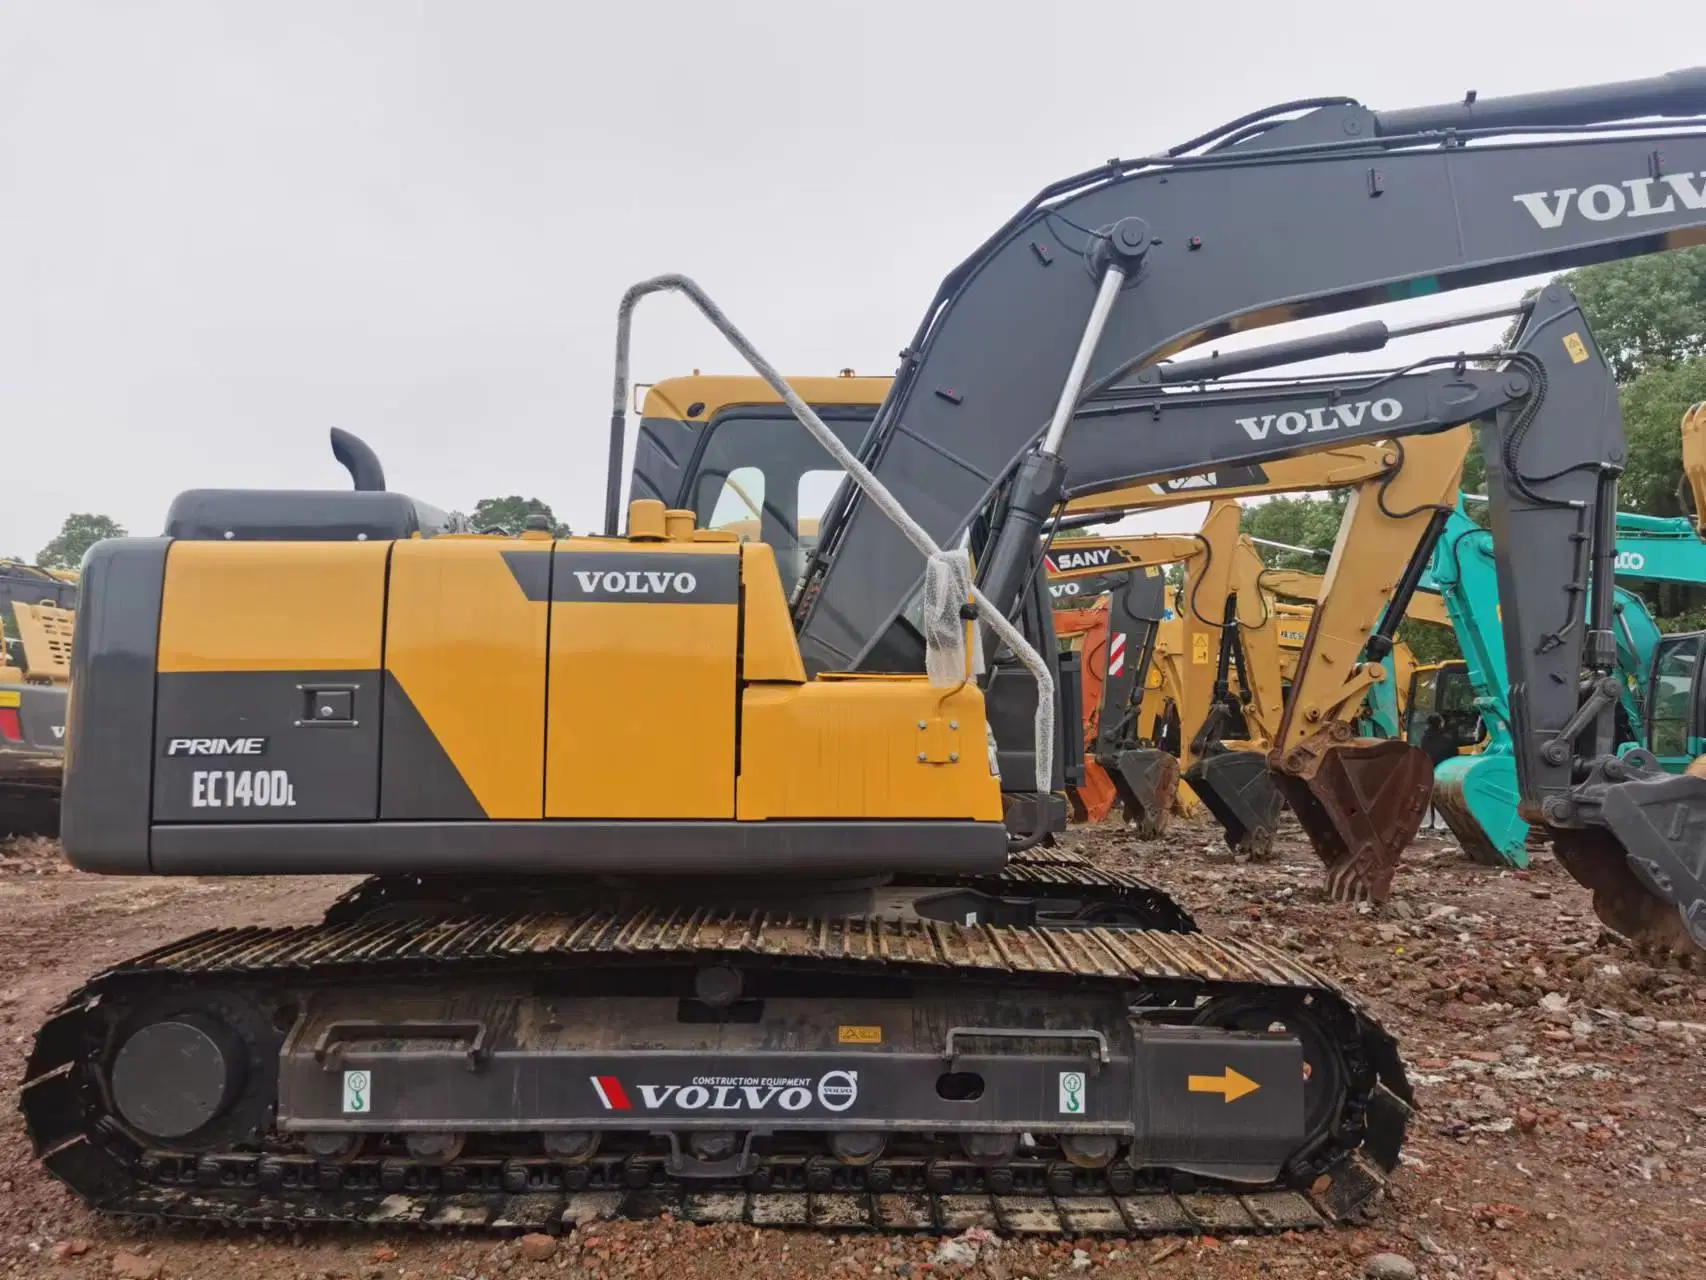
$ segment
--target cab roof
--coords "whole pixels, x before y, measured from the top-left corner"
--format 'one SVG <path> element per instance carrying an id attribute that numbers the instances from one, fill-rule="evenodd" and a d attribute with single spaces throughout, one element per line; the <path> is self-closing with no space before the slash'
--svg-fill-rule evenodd
<path id="1" fill-rule="evenodd" d="M 647 387 L 640 416 L 646 419 L 669 419 L 689 423 L 710 421 L 720 412 L 734 405 L 780 405 L 780 397 L 757 375 L 696 374 L 670 378 Z M 881 403 L 893 382 L 890 376 L 861 376 L 844 373 L 838 376 L 789 377 L 790 386 L 808 403 L 814 406 L 875 406 Z"/>

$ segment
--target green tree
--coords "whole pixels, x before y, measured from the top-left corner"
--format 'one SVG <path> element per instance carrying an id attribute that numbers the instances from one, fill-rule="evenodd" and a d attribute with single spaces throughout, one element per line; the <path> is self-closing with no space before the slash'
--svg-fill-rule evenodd
<path id="1" fill-rule="evenodd" d="M 1686 514 L 1679 428 L 1681 419 L 1691 405 L 1706 400 L 1706 355 L 1699 355 L 1673 365 L 1659 365 L 1648 368 L 1619 389 L 1628 453 L 1626 469 L 1619 482 L 1619 505 L 1626 509 L 1657 515 Z"/>
<path id="2" fill-rule="evenodd" d="M 557 521 L 550 506 L 541 499 L 512 496 L 480 499 L 469 518 L 474 530 L 499 530 L 512 536 L 521 533 L 526 527 L 527 518 L 532 515 L 542 515 L 548 523 L 553 536 L 566 538 L 570 533 L 569 526 Z"/>
<path id="3" fill-rule="evenodd" d="M 1323 497 L 1309 495 L 1283 496 L 1245 506 L 1240 519 L 1240 530 L 1249 536 L 1321 551 L 1322 555 L 1294 552 L 1266 546 L 1258 546 L 1259 553 L 1268 567 L 1317 572 L 1323 571 L 1346 509 L 1349 491 L 1341 490 Z"/>
<path id="4" fill-rule="evenodd" d="M 1461 658 L 1462 654 L 1453 629 L 1435 624 L 1409 619 L 1400 623 L 1397 635 L 1411 651 L 1418 663 L 1426 664 Z"/>
<path id="5" fill-rule="evenodd" d="M 79 567 L 85 551 L 100 540 L 125 536 L 127 531 L 109 516 L 92 513 L 73 513 L 67 516 L 58 535 L 37 554 L 36 563 L 44 567 L 70 569 Z"/>
<path id="6" fill-rule="evenodd" d="M 1630 383 L 1650 370 L 1670 367 L 1706 352 L 1706 246 L 1637 257 L 1581 268 L 1559 277 L 1578 295 L 1595 336 L 1620 385 Z"/>

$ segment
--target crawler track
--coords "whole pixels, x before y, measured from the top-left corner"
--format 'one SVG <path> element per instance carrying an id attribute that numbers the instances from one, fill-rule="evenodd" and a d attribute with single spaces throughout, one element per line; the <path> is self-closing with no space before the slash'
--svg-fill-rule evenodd
<path id="1" fill-rule="evenodd" d="M 41 1163 L 97 1210 L 125 1218 L 247 1226 L 343 1224 L 494 1230 L 560 1230 L 599 1216 L 673 1213 L 686 1219 L 836 1230 L 952 1231 L 975 1225 L 1016 1233 L 1123 1234 L 1275 1232 L 1356 1220 L 1378 1198 L 1403 1138 L 1411 1098 L 1394 1042 L 1353 999 L 1317 971 L 1264 945 L 1211 939 L 1199 933 L 1096 926 L 1011 927 L 715 910 L 537 912 L 505 915 L 464 912 L 413 919 L 361 912 L 346 897 L 329 922 L 310 927 L 214 929 L 115 965 L 68 998 L 41 1029 L 26 1072 L 21 1105 Z M 414 1161 L 389 1139 L 344 1162 L 319 1162 L 273 1128 L 268 1063 L 275 1074 L 282 1032 L 258 1017 L 246 1037 L 252 1092 L 238 1119 L 190 1151 L 154 1147 L 127 1128 L 110 1103 L 107 1070 L 126 1016 L 166 997 L 216 1008 L 270 1010 L 328 988 L 416 993 L 517 980 L 644 984 L 701 963 L 722 963 L 831 994 L 872 978 L 1063 999 L 1107 995 L 1134 1009 L 1215 1026 L 1213 1010 L 1235 1006 L 1313 1025 L 1341 1092 L 1325 1099 L 1332 1115 L 1271 1186 L 1228 1185 L 1120 1161 L 1093 1171 L 1025 1146 L 1006 1164 L 974 1164 L 946 1139 L 921 1134 L 876 1163 L 852 1167 L 800 1147 L 765 1152 L 753 1173 L 720 1181 L 675 1178 L 655 1139 L 626 1134 L 584 1163 L 555 1162 L 528 1145 L 487 1136 L 447 1165 Z M 1072 894 L 1116 906 L 1149 886 L 1087 871 L 1054 851 L 1001 879 L 1070 885 Z M 369 904 L 389 898 L 371 883 L 360 890 Z"/>

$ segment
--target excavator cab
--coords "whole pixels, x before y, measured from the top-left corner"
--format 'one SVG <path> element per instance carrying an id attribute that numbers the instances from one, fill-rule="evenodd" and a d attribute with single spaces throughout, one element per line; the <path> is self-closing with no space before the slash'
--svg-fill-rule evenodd
<path id="1" fill-rule="evenodd" d="M 1646 696 L 1647 718 L 1645 744 L 1666 771 L 1675 774 L 1685 773 L 1696 760 L 1706 754 L 1706 681 L 1702 681 L 1702 658 L 1706 648 L 1706 631 L 1668 635 L 1659 641 Z"/>
<path id="2" fill-rule="evenodd" d="M 1416 666 L 1410 678 L 1404 722 L 1404 737 L 1407 742 L 1419 745 L 1426 730 L 1428 717 L 1433 714 L 1440 714 L 1446 731 L 1457 745 L 1459 755 L 1478 752 L 1486 741 L 1486 730 L 1466 663 L 1459 659 Z"/>

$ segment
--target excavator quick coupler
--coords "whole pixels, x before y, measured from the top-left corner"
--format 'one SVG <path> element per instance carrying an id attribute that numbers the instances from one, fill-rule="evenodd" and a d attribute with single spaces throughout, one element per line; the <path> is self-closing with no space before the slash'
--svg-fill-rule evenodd
<path id="1" fill-rule="evenodd" d="M 1270 858 L 1285 800 L 1273 782 L 1264 752 L 1211 747 L 1186 771 L 1185 780 L 1224 828 L 1226 844 L 1235 853 L 1259 862 Z"/>
<path id="2" fill-rule="evenodd" d="M 1126 818 L 1133 823 L 1140 838 L 1154 839 L 1165 831 L 1170 815 L 1177 801 L 1181 773 L 1178 759 L 1172 753 L 1154 748 L 1133 747 L 1098 756 L 1098 760 L 1112 781 Z"/>
<path id="3" fill-rule="evenodd" d="M 1401 855 L 1418 831 L 1433 787 L 1433 770 L 1427 755 L 1417 747 L 1399 740 L 1358 739 L 1349 724 L 1336 722 L 1273 760 L 1275 782 L 1326 864 L 1328 894 L 1334 901 L 1385 902 Z"/>

